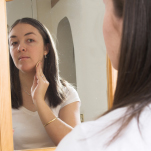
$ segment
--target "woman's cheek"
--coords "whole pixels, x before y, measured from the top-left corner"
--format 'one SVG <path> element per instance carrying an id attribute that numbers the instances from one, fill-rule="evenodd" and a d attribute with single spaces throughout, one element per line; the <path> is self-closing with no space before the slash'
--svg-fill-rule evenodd
<path id="1" fill-rule="evenodd" d="M 15 50 L 11 49 L 10 52 L 10 54 L 15 65 L 17 61 L 18 60 L 18 56 L 17 55 L 15 52 Z"/>

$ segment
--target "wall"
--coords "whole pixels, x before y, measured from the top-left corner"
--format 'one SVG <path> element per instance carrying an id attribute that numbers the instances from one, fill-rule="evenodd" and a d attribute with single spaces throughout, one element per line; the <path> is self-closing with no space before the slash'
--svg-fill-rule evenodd
<path id="1" fill-rule="evenodd" d="M 57 28 L 60 21 L 65 17 L 67 17 L 70 23 L 73 39 L 75 54 L 76 70 L 77 86 L 77 90 L 81 99 L 81 111 L 84 115 L 84 119 L 85 121 L 94 119 L 102 113 L 107 110 L 107 91 L 106 68 L 106 54 L 104 42 L 103 37 L 102 28 L 104 12 L 104 6 L 103 1 L 99 0 L 84 0 L 80 1 L 70 0 L 61 0 L 51 9 L 49 9 L 50 5 L 47 4 L 51 2 L 47 0 L 45 4 L 40 1 L 42 0 L 37 0 L 38 15 L 38 19 L 45 23 L 51 32 L 54 38 L 58 37 L 57 36 Z"/>
<path id="2" fill-rule="evenodd" d="M 13 0 L 15 1 L 8 2 L 6 3 L 7 9 L 7 23 L 9 27 L 9 29 L 11 25 L 18 19 L 25 17 L 32 17 L 32 13 L 31 0 Z"/>
<path id="3" fill-rule="evenodd" d="M 70 83 L 76 88 L 77 88 L 76 75 L 76 67 L 74 51 L 74 47 L 70 24 L 67 18 L 65 16 L 65 18 L 61 20 L 58 26 L 57 31 L 57 47 L 59 58 L 59 64 L 60 74 L 62 78 L 66 80 Z"/>

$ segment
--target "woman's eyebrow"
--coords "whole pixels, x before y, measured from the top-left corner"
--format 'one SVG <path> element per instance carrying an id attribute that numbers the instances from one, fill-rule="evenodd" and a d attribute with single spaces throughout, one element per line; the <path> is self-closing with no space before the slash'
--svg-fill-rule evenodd
<path id="1" fill-rule="evenodd" d="M 35 33 L 31 32 L 27 33 L 23 36 L 26 36 L 32 34 L 37 35 Z M 15 35 L 13 35 L 8 38 L 12 39 L 10 38 L 16 38 L 18 36 Z"/>
<path id="2" fill-rule="evenodd" d="M 9 39 L 14 38 L 18 37 L 14 35 L 13 35 L 9 37 Z"/>
<path id="3" fill-rule="evenodd" d="M 27 33 L 23 36 L 26 36 L 32 34 L 37 35 L 35 33 L 31 32 Z"/>

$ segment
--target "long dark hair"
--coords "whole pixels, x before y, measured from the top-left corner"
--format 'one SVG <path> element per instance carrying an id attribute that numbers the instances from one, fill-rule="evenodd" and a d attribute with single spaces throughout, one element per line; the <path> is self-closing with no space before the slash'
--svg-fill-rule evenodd
<path id="1" fill-rule="evenodd" d="M 120 57 L 118 71 L 118 76 L 116 89 L 114 99 L 113 107 L 107 112 L 104 115 L 118 108 L 127 107 L 126 114 L 116 121 L 121 121 L 121 127 L 117 131 L 115 135 L 111 140 L 111 142 L 117 138 L 121 132 L 129 123 L 133 118 L 136 118 L 138 122 L 138 129 L 139 127 L 139 119 L 140 115 L 143 110 L 151 101 L 151 11 L 150 13 L 151 7 L 151 0 L 112 0 L 114 5 L 114 12 L 117 17 L 123 18 L 123 28 L 121 45 L 120 52 Z"/>
<path id="2" fill-rule="evenodd" d="M 46 97 L 48 98 L 50 106 L 55 107 L 61 103 L 62 103 L 66 96 L 65 94 L 64 87 L 65 87 L 69 84 L 66 81 L 61 79 L 59 75 L 58 58 L 58 56 L 55 45 L 54 44 L 51 36 L 49 32 L 45 26 L 37 20 L 36 19 L 28 18 L 24 18 L 17 20 L 12 26 L 10 30 L 10 31 L 18 24 L 29 24 L 36 28 L 39 32 L 43 38 L 44 45 L 49 44 L 50 46 L 49 53 L 47 54 L 47 58 L 44 59 L 44 67 L 43 71 L 46 78 L 49 82 L 49 86 L 46 93 Z M 10 57 L 10 68 L 11 86 L 11 92 L 12 108 L 18 109 L 19 107 L 23 105 L 21 90 L 21 87 L 19 77 L 19 71 L 14 64 L 14 63 L 11 56 Z"/>

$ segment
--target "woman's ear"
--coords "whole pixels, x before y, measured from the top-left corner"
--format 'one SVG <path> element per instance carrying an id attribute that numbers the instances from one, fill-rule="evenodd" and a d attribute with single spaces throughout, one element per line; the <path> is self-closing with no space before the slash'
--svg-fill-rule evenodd
<path id="1" fill-rule="evenodd" d="M 123 27 L 123 19 L 121 18 L 119 18 L 114 15 L 112 15 L 112 19 L 114 27 L 120 36 L 121 36 Z"/>
<path id="2" fill-rule="evenodd" d="M 45 55 L 47 55 L 49 53 L 50 49 L 50 44 L 48 42 L 45 47 L 44 54 Z"/>

